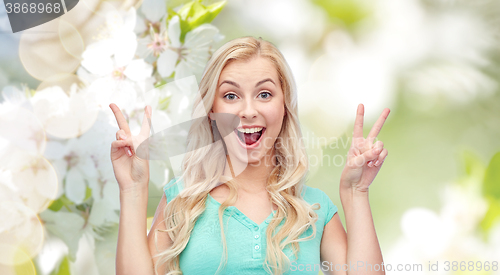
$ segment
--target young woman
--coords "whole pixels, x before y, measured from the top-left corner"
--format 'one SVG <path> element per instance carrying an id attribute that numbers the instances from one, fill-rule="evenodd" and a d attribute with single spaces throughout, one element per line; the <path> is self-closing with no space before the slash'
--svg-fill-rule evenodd
<path id="1" fill-rule="evenodd" d="M 358 105 L 352 143 L 340 181 L 340 196 L 345 215 L 347 234 L 337 213 L 337 208 L 323 191 L 304 185 L 308 165 L 306 153 L 302 143 L 297 107 L 297 93 L 291 72 L 282 54 L 269 42 L 251 37 L 244 37 L 228 42 L 215 52 L 207 65 L 200 83 L 201 99 L 194 104 L 193 117 L 208 115 L 207 120 L 196 120 L 190 128 L 187 146 L 188 151 L 183 160 L 182 175 L 166 185 L 149 234 L 146 238 L 146 212 L 148 196 L 149 167 L 147 158 L 139 158 L 134 150 L 149 137 L 150 106 L 146 106 L 141 133 L 133 137 L 125 119 L 115 104 L 110 105 L 120 128 L 111 149 L 111 159 L 120 190 L 121 209 L 116 264 L 117 274 L 318 274 L 320 267 L 325 274 L 384 274 L 383 261 L 372 218 L 367 191 L 388 154 L 381 141 L 374 142 L 390 111 L 385 108 L 365 140 L 363 136 L 364 106 Z M 224 113 L 237 118 L 236 127 L 230 123 Z"/>

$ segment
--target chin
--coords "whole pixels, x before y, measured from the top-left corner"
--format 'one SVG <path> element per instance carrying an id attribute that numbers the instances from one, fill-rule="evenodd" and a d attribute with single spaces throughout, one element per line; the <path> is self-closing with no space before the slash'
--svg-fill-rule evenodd
<path id="1" fill-rule="evenodd" d="M 251 166 L 256 166 L 260 165 L 260 164 L 265 162 L 265 158 L 263 156 L 255 157 L 250 157 L 249 155 L 248 160 L 248 165 Z"/>

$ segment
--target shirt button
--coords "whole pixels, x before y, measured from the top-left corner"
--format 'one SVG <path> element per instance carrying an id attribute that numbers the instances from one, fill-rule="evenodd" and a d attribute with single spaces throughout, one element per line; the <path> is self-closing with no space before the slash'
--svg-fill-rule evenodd
<path id="1" fill-rule="evenodd" d="M 256 225 L 254 228 L 255 231 L 258 231 L 259 229 L 258 225 L 257 227 Z"/>
<path id="2" fill-rule="evenodd" d="M 259 245 L 255 245 L 255 250 L 259 250 L 260 246 Z"/>
<path id="3" fill-rule="evenodd" d="M 258 234 L 254 236 L 256 240 L 257 239 L 259 238 L 259 235 Z"/>

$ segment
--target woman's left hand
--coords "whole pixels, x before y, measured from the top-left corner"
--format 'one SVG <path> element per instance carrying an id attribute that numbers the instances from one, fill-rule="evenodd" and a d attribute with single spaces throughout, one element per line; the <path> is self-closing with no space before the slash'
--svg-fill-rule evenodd
<path id="1" fill-rule="evenodd" d="M 342 188 L 349 188 L 356 191 L 366 192 L 380 169 L 388 153 L 387 149 L 383 148 L 384 145 L 382 141 L 373 142 L 379 133 L 386 119 L 390 112 L 390 109 L 385 108 L 369 133 L 366 139 L 363 136 L 363 130 L 364 108 L 363 104 L 359 104 L 358 106 L 351 145 L 347 155 L 347 161 L 342 173 L 340 183 Z"/>

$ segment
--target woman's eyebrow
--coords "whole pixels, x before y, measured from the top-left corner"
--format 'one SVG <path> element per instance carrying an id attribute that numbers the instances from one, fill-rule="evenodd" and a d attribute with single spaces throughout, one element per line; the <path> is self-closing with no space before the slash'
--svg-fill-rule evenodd
<path id="1" fill-rule="evenodd" d="M 232 81 L 228 80 L 224 80 L 219 86 L 220 87 L 225 83 L 230 84 L 237 87 L 238 88 L 240 88 L 240 86 L 236 83 Z"/>
<path id="2" fill-rule="evenodd" d="M 268 81 L 272 82 L 275 86 L 276 86 L 275 82 L 271 79 L 270 78 L 266 78 L 266 79 L 260 81 L 254 86 L 257 87 L 262 84 Z"/>

